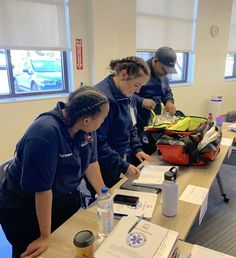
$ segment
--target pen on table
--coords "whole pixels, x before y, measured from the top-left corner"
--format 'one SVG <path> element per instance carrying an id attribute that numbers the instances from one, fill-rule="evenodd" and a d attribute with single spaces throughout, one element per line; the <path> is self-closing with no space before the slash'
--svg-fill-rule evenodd
<path id="1" fill-rule="evenodd" d="M 177 248 L 176 248 L 172 256 L 172 258 L 178 258 L 180 254 L 180 250 Z"/>
<path id="2" fill-rule="evenodd" d="M 128 232 L 128 234 L 132 232 L 132 231 L 144 217 L 144 214 L 142 214 L 130 228 Z"/>
<path id="3" fill-rule="evenodd" d="M 141 171 L 143 169 L 144 165 L 145 164 L 140 164 L 138 167 L 139 170 Z"/>

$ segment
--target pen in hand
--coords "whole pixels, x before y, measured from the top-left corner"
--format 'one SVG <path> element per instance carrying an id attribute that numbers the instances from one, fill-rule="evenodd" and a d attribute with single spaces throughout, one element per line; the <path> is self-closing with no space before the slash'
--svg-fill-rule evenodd
<path id="1" fill-rule="evenodd" d="M 130 228 L 128 232 L 128 234 L 132 232 L 133 230 L 144 217 L 144 214 L 142 214 Z"/>

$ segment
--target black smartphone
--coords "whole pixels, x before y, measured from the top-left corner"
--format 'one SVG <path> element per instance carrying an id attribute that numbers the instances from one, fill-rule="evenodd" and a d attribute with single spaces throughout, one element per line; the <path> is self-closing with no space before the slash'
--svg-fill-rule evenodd
<path id="1" fill-rule="evenodd" d="M 124 195 L 120 194 L 118 194 L 114 196 L 114 203 L 121 204 L 129 205 L 132 206 L 136 206 L 139 200 L 139 197 L 133 196 Z"/>

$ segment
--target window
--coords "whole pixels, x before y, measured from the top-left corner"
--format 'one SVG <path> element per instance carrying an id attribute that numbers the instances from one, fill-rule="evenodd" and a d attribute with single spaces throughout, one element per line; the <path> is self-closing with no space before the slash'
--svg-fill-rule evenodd
<path id="1" fill-rule="evenodd" d="M 225 72 L 225 76 L 224 74 L 225 79 L 236 79 L 236 37 L 236 0 L 233 0 L 232 3 L 231 18 L 229 35 L 228 44 L 228 48 L 226 59 Z"/>
<path id="2" fill-rule="evenodd" d="M 68 92 L 68 73 L 66 56 L 67 56 L 66 50 L 70 51 L 66 38 L 69 31 L 66 23 L 69 19 L 68 4 L 68 0 L 10 0 L 1 0 L 0 17 L 0 78 L 1 82 L 0 89 L 0 98 L 6 98 L 28 96 L 46 95 L 56 93 Z"/>
<path id="3" fill-rule="evenodd" d="M 234 53 L 228 53 L 226 58 L 225 75 L 225 79 L 233 79 L 235 78 L 236 80 L 236 54 Z"/>
<path id="4" fill-rule="evenodd" d="M 168 76 L 170 83 L 170 84 L 185 83 L 187 82 L 187 69 L 188 53 L 186 52 L 183 53 L 179 52 L 175 54 L 177 54 L 177 60 L 175 68 L 176 68 L 177 72 L 177 74 L 172 74 L 168 75 Z M 153 57 L 155 53 L 154 51 L 138 51 L 137 50 L 136 55 L 142 58 L 147 61 L 149 59 Z"/>
<path id="5" fill-rule="evenodd" d="M 8 80 L 8 76 L 7 71 L 6 60 L 5 51 L 1 49 L 0 50 L 0 79 L 1 83 L 0 90 L 0 95 L 4 95 L 9 94 L 10 90 L 9 91 Z"/>
<path id="6" fill-rule="evenodd" d="M 2 50 L 0 52 L 0 78 L 2 82 L 0 92 L 0 97 L 13 97 L 38 95 L 56 93 L 69 92 L 68 88 L 66 62 L 66 54 L 62 51 L 41 51 L 19 50 Z"/>

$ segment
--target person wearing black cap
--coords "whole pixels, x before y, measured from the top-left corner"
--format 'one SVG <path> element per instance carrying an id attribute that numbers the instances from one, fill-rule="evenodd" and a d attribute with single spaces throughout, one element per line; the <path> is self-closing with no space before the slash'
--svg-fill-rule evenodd
<path id="1" fill-rule="evenodd" d="M 155 56 L 147 61 L 148 66 L 149 66 L 151 71 L 151 75 L 150 79 L 145 86 L 141 88 L 140 92 L 136 94 L 138 106 L 137 107 L 138 111 L 137 122 L 137 127 L 139 135 L 141 135 L 150 118 L 150 110 L 155 108 L 157 104 L 164 103 L 166 111 L 173 115 L 175 114 L 176 110 L 174 103 L 174 99 L 172 91 L 169 85 L 167 74 L 172 74 L 177 73 L 175 66 L 177 57 L 175 52 L 172 48 L 168 47 L 161 47 L 155 52 Z"/>

